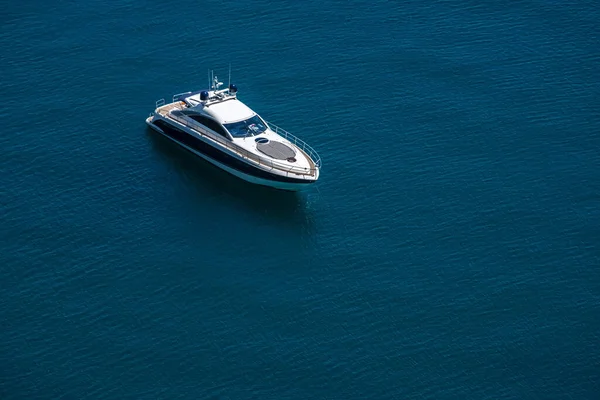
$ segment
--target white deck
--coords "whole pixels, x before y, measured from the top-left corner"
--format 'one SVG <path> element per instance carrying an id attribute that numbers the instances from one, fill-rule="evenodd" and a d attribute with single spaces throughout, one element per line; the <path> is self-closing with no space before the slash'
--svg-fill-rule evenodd
<path id="1" fill-rule="evenodd" d="M 306 169 L 314 168 L 314 163 L 312 167 L 307 156 L 300 151 L 296 146 L 272 131 L 269 129 L 257 137 L 264 137 L 272 141 L 279 141 L 291 147 L 296 153 L 295 157 L 296 161 L 295 162 L 291 162 L 284 160 L 276 160 L 283 165 L 289 165 L 289 167 L 296 167 Z M 259 153 L 257 149 L 257 144 L 255 140 L 257 136 L 241 138 L 234 138 L 234 142 L 245 149 L 264 157 L 262 152 Z"/>

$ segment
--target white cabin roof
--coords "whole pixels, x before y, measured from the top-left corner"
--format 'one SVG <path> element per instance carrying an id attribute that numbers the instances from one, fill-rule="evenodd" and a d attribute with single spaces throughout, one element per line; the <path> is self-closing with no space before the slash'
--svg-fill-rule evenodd
<path id="1" fill-rule="evenodd" d="M 230 98 L 223 101 L 211 102 L 207 105 L 197 105 L 196 107 L 203 110 L 205 112 L 221 123 L 229 123 L 241 121 L 249 118 L 255 115 L 255 112 L 243 103 L 235 98 Z M 191 99 L 199 103 L 200 101 L 200 95 L 198 94 L 189 97 Z"/>
<path id="2" fill-rule="evenodd" d="M 203 109 L 204 111 L 209 114 L 222 123 L 228 123 L 235 122 L 247 119 L 255 115 L 256 113 L 243 103 L 235 98 L 218 103 L 211 104 Z"/>

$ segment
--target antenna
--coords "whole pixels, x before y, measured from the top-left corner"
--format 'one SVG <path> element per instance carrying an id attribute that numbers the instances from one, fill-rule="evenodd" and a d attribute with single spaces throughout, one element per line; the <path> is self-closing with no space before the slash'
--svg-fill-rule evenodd
<path id="1" fill-rule="evenodd" d="M 231 83 L 231 63 L 229 63 L 229 77 L 228 88 L 230 87 Z"/>
<path id="2" fill-rule="evenodd" d="M 207 89 L 210 90 L 211 83 L 209 82 L 211 82 L 210 77 L 210 69 L 207 69 L 207 75 L 208 85 Z"/>

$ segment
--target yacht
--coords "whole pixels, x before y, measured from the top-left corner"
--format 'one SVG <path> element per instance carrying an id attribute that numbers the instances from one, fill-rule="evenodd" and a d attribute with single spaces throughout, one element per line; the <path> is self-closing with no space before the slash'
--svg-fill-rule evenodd
<path id="1" fill-rule="evenodd" d="M 226 89 L 219 89 L 223 84 L 216 76 L 209 74 L 209 89 L 175 94 L 169 104 L 162 98 L 155 103 L 155 109 L 145 121 L 153 129 L 189 151 L 231 174 L 252 183 L 290 191 L 297 191 L 308 187 L 319 179 L 321 160 L 318 154 L 306 143 L 290 133 L 266 121 L 237 97 L 238 90 L 235 84 L 230 84 Z"/>

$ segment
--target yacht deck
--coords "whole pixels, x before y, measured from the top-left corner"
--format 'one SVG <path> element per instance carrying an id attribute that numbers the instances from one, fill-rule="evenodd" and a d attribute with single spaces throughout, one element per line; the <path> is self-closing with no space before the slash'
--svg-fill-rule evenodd
<path id="1" fill-rule="evenodd" d="M 277 127 L 273 129 L 276 133 L 285 132 L 284 137 L 294 145 L 305 156 L 308 161 L 309 165 L 308 169 L 301 168 L 293 165 L 288 165 L 278 162 L 248 151 L 235 143 L 206 131 L 198 124 L 192 124 L 184 118 L 171 114 L 172 110 L 180 110 L 184 108 L 183 104 L 179 101 L 161 105 L 157 104 L 156 112 L 165 118 L 172 120 L 193 130 L 203 136 L 219 143 L 240 156 L 262 165 L 284 172 L 288 175 L 304 176 L 315 177 L 317 169 L 317 164 L 308 153 L 313 152 L 304 142 L 287 132 Z M 304 147 L 308 147 L 309 151 Z"/>

